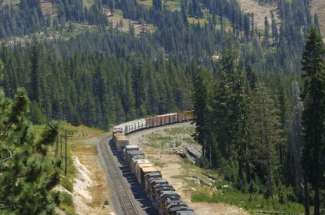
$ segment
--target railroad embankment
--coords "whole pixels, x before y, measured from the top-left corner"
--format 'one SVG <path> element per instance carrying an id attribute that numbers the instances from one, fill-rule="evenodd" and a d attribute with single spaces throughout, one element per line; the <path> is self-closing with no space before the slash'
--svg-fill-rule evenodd
<path id="1" fill-rule="evenodd" d="M 69 126 L 69 130 L 71 130 L 73 134 L 69 139 L 69 144 L 71 148 L 71 153 L 72 157 L 71 160 L 75 169 L 72 195 L 73 204 L 75 213 L 79 215 L 114 215 L 113 209 L 109 197 L 110 188 L 107 185 L 106 176 L 97 155 L 96 144 L 102 139 L 105 134 L 100 130 L 89 128 L 84 126 L 76 127 Z"/>

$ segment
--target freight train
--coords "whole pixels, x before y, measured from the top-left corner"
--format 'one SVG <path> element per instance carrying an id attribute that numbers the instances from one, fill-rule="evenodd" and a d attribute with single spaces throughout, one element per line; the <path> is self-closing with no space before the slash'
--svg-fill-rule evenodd
<path id="1" fill-rule="evenodd" d="M 177 123 L 187 122 L 193 120 L 193 115 L 192 111 L 187 111 L 185 112 L 173 113 L 155 116 L 128 122 L 118 125 L 113 128 L 113 141 L 119 151 L 123 153 L 123 159 L 128 163 L 129 167 L 135 176 L 138 183 L 143 189 L 155 208 L 156 208 L 160 215 L 194 215 L 193 210 L 184 202 L 182 200 L 180 196 L 170 184 L 163 177 L 160 171 L 154 167 L 154 165 L 146 158 L 144 153 L 140 150 L 138 146 L 130 144 L 126 136 L 124 136 L 136 131 Z"/>

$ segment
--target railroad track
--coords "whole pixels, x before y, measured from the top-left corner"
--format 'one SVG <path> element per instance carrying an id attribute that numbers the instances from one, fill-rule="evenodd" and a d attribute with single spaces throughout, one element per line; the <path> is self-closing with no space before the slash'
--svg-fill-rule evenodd
<path id="1" fill-rule="evenodd" d="M 100 156 L 101 161 L 104 165 L 105 168 L 108 173 L 108 179 L 112 187 L 113 202 L 115 199 L 114 206 L 117 214 L 132 215 L 144 215 L 145 213 L 140 209 L 136 203 L 133 195 L 129 188 L 129 186 L 127 182 L 123 176 L 121 171 L 118 166 L 118 164 L 114 157 L 111 147 L 109 147 L 108 142 L 109 138 L 105 138 L 97 145 L 97 149 Z"/>

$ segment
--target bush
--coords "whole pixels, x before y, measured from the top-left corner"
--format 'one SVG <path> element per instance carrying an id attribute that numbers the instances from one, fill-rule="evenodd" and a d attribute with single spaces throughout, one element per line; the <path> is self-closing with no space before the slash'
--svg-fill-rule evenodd
<path id="1" fill-rule="evenodd" d="M 69 205 L 73 205 L 73 200 L 72 195 L 68 194 L 70 193 L 64 192 L 60 192 L 60 202 L 63 204 Z"/>

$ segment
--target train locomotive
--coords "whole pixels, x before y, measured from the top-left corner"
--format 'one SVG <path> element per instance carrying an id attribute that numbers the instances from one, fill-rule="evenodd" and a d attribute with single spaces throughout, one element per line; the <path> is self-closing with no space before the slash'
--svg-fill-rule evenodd
<path id="1" fill-rule="evenodd" d="M 157 169 L 154 166 L 148 159 L 146 159 L 144 154 L 137 145 L 130 144 L 126 136 L 128 134 L 145 129 L 153 128 L 171 124 L 185 122 L 193 120 L 193 115 L 192 111 L 187 111 L 185 112 L 173 113 L 149 117 L 128 122 L 118 125 L 113 128 L 113 141 L 119 151 L 123 153 L 123 158 L 128 164 L 133 174 L 135 174 L 137 181 L 159 213 L 159 215 L 194 215 L 194 211 L 184 202 L 182 200 L 179 194 L 175 190 L 172 185 L 169 184 L 167 180 L 163 179 L 161 172 Z"/>

